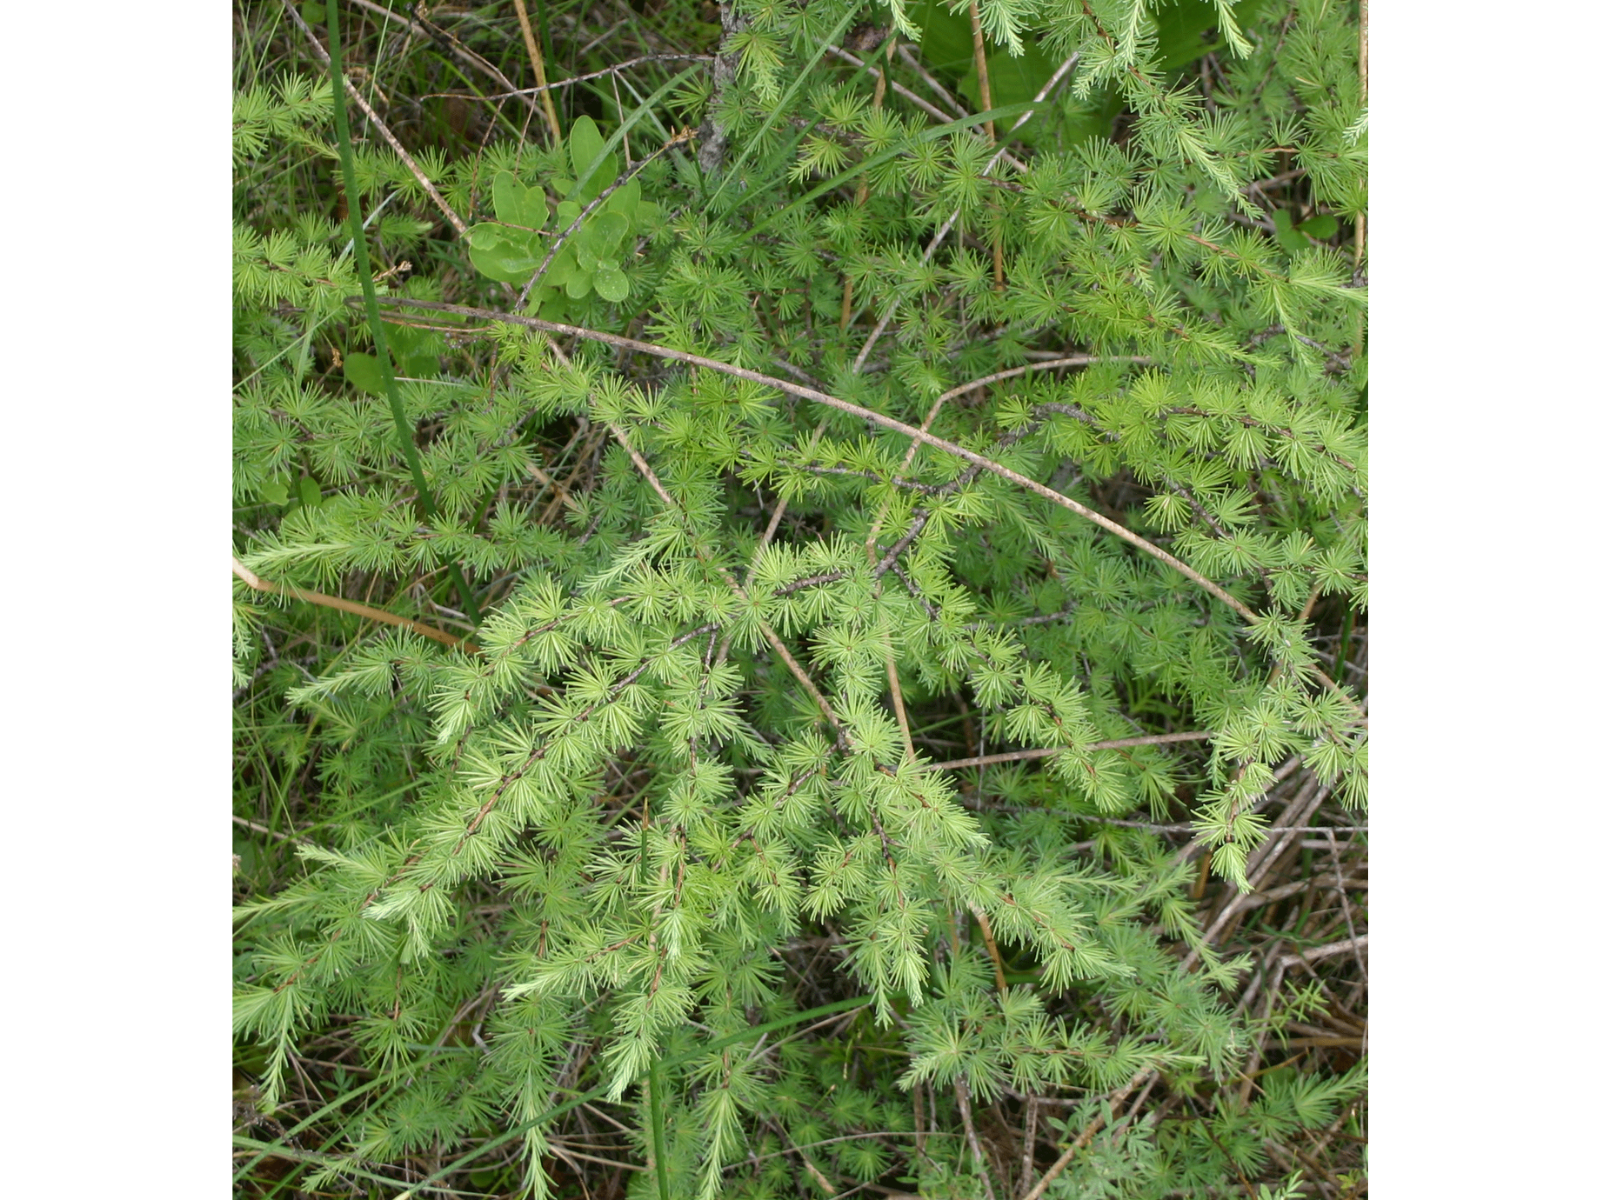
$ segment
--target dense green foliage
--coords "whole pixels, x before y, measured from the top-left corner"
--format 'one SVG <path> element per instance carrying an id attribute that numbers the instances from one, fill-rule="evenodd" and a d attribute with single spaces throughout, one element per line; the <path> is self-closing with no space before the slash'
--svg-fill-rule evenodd
<path id="1" fill-rule="evenodd" d="M 246 1194 L 483 1194 L 777 1197 L 878 1187 L 934 1197 L 1363 1194 L 1358 1129 L 1364 1001 L 1359 871 L 1365 768 L 1365 117 L 1356 4 L 1273 0 L 979 0 L 977 39 L 965 4 L 775 0 L 713 8 L 667 4 L 415 8 L 242 5 L 235 104 L 236 1060 L 246 1087 L 237 1162 Z M 346 74 L 406 154 L 352 100 L 345 140 L 324 56 L 338 14 Z M 556 90 L 513 97 L 491 71 L 531 85 L 530 42 Z"/>

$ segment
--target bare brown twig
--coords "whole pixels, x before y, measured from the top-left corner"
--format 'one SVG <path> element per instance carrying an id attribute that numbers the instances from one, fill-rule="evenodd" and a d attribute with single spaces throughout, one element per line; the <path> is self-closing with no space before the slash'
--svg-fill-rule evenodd
<path id="1" fill-rule="evenodd" d="M 552 146 L 561 140 L 561 132 L 559 121 L 548 88 L 543 57 L 540 45 L 532 30 L 524 0 L 513 0 L 520 28 L 534 71 L 542 106 L 542 112 L 549 126 Z"/>
<path id="2" fill-rule="evenodd" d="M 234 815 L 233 819 L 234 823 L 257 833 L 272 837 L 282 841 L 300 844 L 310 844 L 308 839 L 276 830 L 264 825 Z"/>
<path id="3" fill-rule="evenodd" d="M 1065 751 L 1070 747 L 1053 747 L 1004 752 L 931 764 L 935 769 L 953 770 L 1052 757 Z M 1147 745 L 1158 745 L 1207 740 L 1217 735 L 1209 731 L 1192 731 L 1172 734 L 1151 735 L 1091 743 L 1076 748 L 1084 751 L 1121 749 Z"/>
<path id="4" fill-rule="evenodd" d="M 953 1081 L 956 1098 L 968 1145 L 973 1157 L 974 1166 L 984 1187 L 987 1200 L 996 1200 L 994 1189 L 972 1117 L 968 1087 L 964 1079 L 958 1075 Z"/>
<path id="5" fill-rule="evenodd" d="M 456 231 L 463 238 L 467 237 L 467 227 L 464 222 L 438 191 L 405 148 L 371 107 L 347 76 L 345 83 L 346 91 L 373 124 Z M 315 53 L 325 65 L 331 63 L 328 53 L 289 0 L 282 0 L 284 9 L 305 37 Z"/>
<path id="6" fill-rule="evenodd" d="M 399 297 L 378 297 L 378 304 L 387 307 L 414 307 L 524 325 L 544 331 L 598 341 L 639 352 L 713 370 L 811 400 L 915 439 L 959 457 L 1072 511 L 1178 571 L 1253 624 L 1261 619 L 1249 608 L 1217 584 L 1166 551 L 1092 509 L 982 455 L 887 416 L 805 386 L 700 356 L 608 333 L 491 310 Z"/>
<path id="7" fill-rule="evenodd" d="M 280 594 L 305 602 L 346 612 L 372 620 L 404 628 L 453 648 L 458 646 L 469 653 L 478 653 L 480 648 L 476 644 L 415 620 L 343 598 L 305 590 L 292 585 L 282 584 L 262 579 L 234 558 L 232 562 L 233 574 L 255 590 L 275 594 Z"/>
<path id="8" fill-rule="evenodd" d="M 971 24 L 974 60 L 978 78 L 980 103 L 984 111 L 991 111 L 993 107 L 985 43 L 977 0 L 969 0 L 969 15 Z M 996 222 L 992 250 L 994 281 L 997 288 L 1004 285 L 1003 255 L 999 224 Z M 990 117 L 983 125 L 991 145 L 998 146 L 998 139 L 994 120 Z"/>
<path id="9" fill-rule="evenodd" d="M 420 99 L 446 98 L 486 102 L 515 98 L 531 98 L 546 92 L 552 92 L 586 82 L 613 76 L 632 67 L 647 63 L 679 61 L 709 62 L 715 60 L 712 55 L 684 53 L 680 54 L 664 53 L 642 55 L 599 70 L 576 75 L 532 88 L 514 89 L 503 93 L 481 96 L 476 94 L 449 92 L 423 94 Z"/>
<path id="10" fill-rule="evenodd" d="M 1038 1200 L 1049 1186 L 1106 1123 L 1104 1114 L 1095 1116 L 1084 1130 L 1026 1194 L 1022 1200 Z M 1156 1074 L 1156 1067 L 1146 1067 L 1110 1098 L 1109 1110 L 1114 1113 L 1120 1104 L 1137 1088 L 1143 1085 Z"/>

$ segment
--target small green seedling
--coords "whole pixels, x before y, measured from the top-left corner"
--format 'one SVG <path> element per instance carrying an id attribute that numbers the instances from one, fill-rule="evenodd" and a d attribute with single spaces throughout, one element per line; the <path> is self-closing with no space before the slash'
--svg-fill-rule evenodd
<path id="1" fill-rule="evenodd" d="M 470 232 L 469 254 L 475 267 L 490 279 L 522 286 L 534 278 L 556 244 L 560 246 L 529 297 L 527 311 L 532 314 L 559 291 L 575 302 L 594 292 L 608 302 L 620 302 L 632 290 L 623 266 L 625 240 L 655 215 L 656 206 L 642 200 L 639 182 L 630 181 L 606 195 L 603 202 L 590 209 L 618 180 L 618 156 L 604 153 L 604 140 L 593 120 L 585 115 L 572 125 L 567 144 L 567 155 L 573 178 L 557 177 L 549 185 L 560 198 L 551 223 L 544 189 L 522 185 L 510 172 L 500 172 L 491 189 L 496 220 L 475 225 Z"/>

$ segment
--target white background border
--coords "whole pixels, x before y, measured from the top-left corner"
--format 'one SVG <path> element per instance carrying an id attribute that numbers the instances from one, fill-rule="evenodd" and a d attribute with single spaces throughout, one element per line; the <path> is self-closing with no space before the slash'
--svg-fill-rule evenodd
<path id="1" fill-rule="evenodd" d="M 7 13 L 3 432 L 5 777 L 1 896 L 6 953 L 6 1191 L 21 1197 L 105 1188 L 211 1200 L 229 1189 L 229 492 L 231 5 L 183 0 L 163 5 L 19 5 Z M 1596 10 L 1570 1 L 1526 5 L 1375 3 L 1371 24 L 1374 554 L 1372 1196 L 1402 1198 L 1592 1193 L 1595 1053 L 1590 930 L 1594 723 L 1596 552 L 1586 501 L 1596 479 L 1596 177 Z"/>

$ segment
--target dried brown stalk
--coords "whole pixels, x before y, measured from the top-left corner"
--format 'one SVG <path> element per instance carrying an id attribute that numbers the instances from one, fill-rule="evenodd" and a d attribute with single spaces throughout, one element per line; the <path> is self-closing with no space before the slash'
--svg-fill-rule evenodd
<path id="1" fill-rule="evenodd" d="M 542 112 L 548 124 L 553 145 L 561 140 L 561 130 L 548 86 L 541 47 L 532 30 L 524 0 L 513 0 L 522 35 L 532 63 L 542 102 Z"/>
<path id="2" fill-rule="evenodd" d="M 234 558 L 232 564 L 234 574 L 254 590 L 275 594 L 280 594 L 305 602 L 346 612 L 372 620 L 404 628 L 453 648 L 458 647 L 470 653 L 478 653 L 480 649 L 477 645 L 429 625 L 380 609 L 339 597 L 301 589 L 293 585 L 282 584 L 262 579 Z"/>

